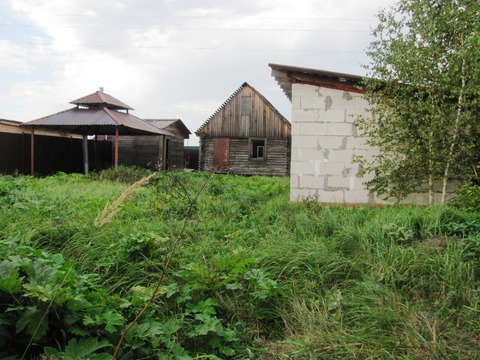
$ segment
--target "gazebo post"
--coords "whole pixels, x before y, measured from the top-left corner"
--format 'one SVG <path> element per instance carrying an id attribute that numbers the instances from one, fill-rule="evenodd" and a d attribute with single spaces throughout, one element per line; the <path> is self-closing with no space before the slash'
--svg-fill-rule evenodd
<path id="1" fill-rule="evenodd" d="M 83 137 L 83 154 L 84 170 L 84 174 L 87 175 L 88 175 L 89 169 L 88 148 L 88 137 L 89 136 L 85 135 Z"/>
<path id="2" fill-rule="evenodd" d="M 116 171 L 118 168 L 118 156 L 119 138 L 119 130 L 118 126 L 116 127 L 115 128 L 115 148 L 114 161 L 114 165 Z"/>
<path id="3" fill-rule="evenodd" d="M 163 135 L 163 143 L 162 166 L 162 170 L 166 171 L 167 169 L 167 153 L 166 155 L 167 149 L 167 144 L 166 142 L 167 140 L 165 135 Z"/>
<path id="4" fill-rule="evenodd" d="M 31 163 L 30 172 L 31 176 L 34 176 L 34 157 L 35 153 L 34 148 L 34 128 L 32 125 L 31 130 Z"/>

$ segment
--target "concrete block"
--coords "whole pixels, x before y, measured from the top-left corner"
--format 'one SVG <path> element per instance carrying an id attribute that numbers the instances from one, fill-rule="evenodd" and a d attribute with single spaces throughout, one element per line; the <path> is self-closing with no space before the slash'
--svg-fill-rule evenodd
<path id="1" fill-rule="evenodd" d="M 349 177 L 337 176 L 327 176 L 326 179 L 326 183 L 325 190 L 337 190 L 342 189 L 349 190 L 350 188 L 350 179 Z"/>
<path id="2" fill-rule="evenodd" d="M 318 109 L 294 109 L 292 112 L 292 122 L 295 123 L 312 123 L 319 122 L 319 116 Z"/>
<path id="3" fill-rule="evenodd" d="M 345 169 L 345 165 L 346 164 L 342 163 L 326 162 L 328 163 L 323 163 L 321 167 L 320 167 L 322 175 L 327 176 L 327 175 L 334 176 L 342 176 L 343 173 Z"/>
<path id="4" fill-rule="evenodd" d="M 324 109 L 318 111 L 318 117 L 319 121 L 330 123 L 344 123 L 346 120 L 346 110 L 341 109 L 339 110 L 331 110 L 333 109 L 327 110 L 322 110 Z"/>
<path id="5" fill-rule="evenodd" d="M 372 202 L 373 198 L 371 198 L 369 193 L 367 190 L 363 190 L 359 189 L 360 190 L 346 191 L 344 197 L 345 203 L 354 204 L 367 204 Z"/>
<path id="6" fill-rule="evenodd" d="M 315 199 L 319 196 L 317 196 L 317 191 L 313 189 L 291 189 L 290 196 L 290 201 L 295 202 L 300 202 L 304 200 L 308 200 Z"/>
<path id="7" fill-rule="evenodd" d="M 319 95 L 319 89 L 317 86 L 305 84 L 294 83 L 293 85 L 292 83 L 292 97 L 295 96 L 302 96 L 300 97 L 307 96 L 314 96 L 318 97 Z"/>
<path id="8" fill-rule="evenodd" d="M 293 139 L 295 136 L 299 136 L 302 135 L 301 130 L 301 128 L 300 123 L 293 121 L 291 125 L 291 129 L 292 137 Z"/>
<path id="9" fill-rule="evenodd" d="M 319 160 L 323 162 L 327 162 L 328 160 L 329 154 L 328 150 L 317 149 L 313 149 L 309 148 L 309 149 L 304 148 L 302 151 L 302 157 L 298 160 L 304 161 Z"/>
<path id="10" fill-rule="evenodd" d="M 364 111 L 370 108 L 371 108 L 371 106 L 368 102 L 362 95 L 358 94 L 356 95 L 358 96 L 354 96 L 355 109 L 359 110 L 360 111 Z"/>
<path id="11" fill-rule="evenodd" d="M 331 149 L 335 150 L 338 149 L 342 149 L 344 146 L 344 142 L 349 138 L 345 136 L 326 136 L 320 135 L 322 136 L 318 136 L 317 141 L 318 145 L 323 149 Z"/>
<path id="12" fill-rule="evenodd" d="M 332 110 L 339 109 L 349 109 L 354 110 L 356 104 L 353 98 L 354 97 L 345 96 L 347 97 L 344 96 L 345 92 L 343 92 L 343 94 L 336 96 L 332 96 L 331 98 L 332 102 L 331 107 Z"/>
<path id="13" fill-rule="evenodd" d="M 299 188 L 302 189 L 306 189 L 304 188 L 311 189 L 320 189 L 324 187 L 324 184 L 325 178 L 321 176 L 317 177 L 310 175 L 301 175 L 303 176 L 299 176 Z"/>
<path id="14" fill-rule="evenodd" d="M 322 97 L 333 96 L 340 96 L 343 94 L 343 90 L 340 90 L 323 87 L 318 87 L 317 94 Z"/>
<path id="15" fill-rule="evenodd" d="M 302 176 L 319 176 L 319 172 L 317 168 L 319 169 L 319 164 L 315 161 L 297 161 L 291 163 L 291 174 Z"/>
<path id="16" fill-rule="evenodd" d="M 301 126 L 301 133 L 304 134 L 327 135 L 327 124 L 325 123 L 320 123 L 316 122 L 318 123 L 302 123 Z"/>
<path id="17" fill-rule="evenodd" d="M 291 174 L 290 179 L 290 189 L 297 188 L 298 188 L 299 181 L 298 180 L 298 176 Z M 292 164 L 293 166 L 293 163 Z"/>
<path id="18" fill-rule="evenodd" d="M 367 138 L 363 137 L 346 137 L 345 148 L 349 150 L 369 150 L 372 148 L 366 144 Z"/>
<path id="19" fill-rule="evenodd" d="M 352 164 L 352 161 L 354 156 L 354 152 L 351 150 L 334 150 L 329 152 L 329 161 L 334 162 L 348 164 L 348 165 Z"/>
<path id="20" fill-rule="evenodd" d="M 348 136 L 353 136 L 353 125 L 350 123 L 335 123 L 329 122 L 328 125 L 328 135 L 334 135 L 339 136 L 343 135 Z"/>
<path id="21" fill-rule="evenodd" d="M 343 190 L 331 191 L 321 189 L 317 191 L 317 193 L 319 202 L 328 203 L 344 203 L 344 192 Z"/>
<path id="22" fill-rule="evenodd" d="M 295 95 L 296 96 L 292 96 L 292 110 L 299 109 L 301 108 L 301 101 L 300 103 L 301 96 Z"/>
<path id="23" fill-rule="evenodd" d="M 301 161 L 301 160 L 303 157 L 303 149 L 301 148 L 292 148 L 291 153 L 291 160 L 292 162 L 297 161 Z"/>
<path id="24" fill-rule="evenodd" d="M 317 149 L 318 147 L 318 136 L 314 135 L 300 135 L 292 137 L 292 149 L 298 148 L 311 149 Z"/>
<path id="25" fill-rule="evenodd" d="M 306 109 L 322 109 L 324 106 L 324 104 L 321 97 L 320 99 L 317 94 L 316 96 L 301 96 L 300 102 L 301 108 Z"/>
<path id="26" fill-rule="evenodd" d="M 379 154 L 379 150 L 377 149 L 371 148 L 367 148 L 369 149 L 355 150 L 355 156 L 361 156 L 363 157 L 369 162 L 373 160 L 375 156 Z"/>

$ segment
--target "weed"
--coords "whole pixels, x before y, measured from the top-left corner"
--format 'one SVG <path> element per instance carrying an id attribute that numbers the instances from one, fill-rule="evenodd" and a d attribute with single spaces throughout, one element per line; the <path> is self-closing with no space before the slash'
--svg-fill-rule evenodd
<path id="1" fill-rule="evenodd" d="M 478 358 L 480 250 L 478 213 L 458 206 L 418 207 L 332 207 L 315 203 L 289 203 L 288 178 L 250 177 L 179 172 L 154 175 L 146 186 L 137 186 L 121 204 L 117 213 L 101 227 L 93 227 L 94 220 L 107 203 L 113 203 L 134 181 L 127 183 L 78 175 L 57 174 L 44 179 L 0 177 L 0 207 L 0 358 L 27 356 L 35 359 L 44 354 L 53 358 L 76 354 L 85 358 L 110 357 L 122 333 L 150 300 L 149 306 L 127 332 L 118 356 L 127 359 L 139 358 L 306 359 L 396 358 L 405 359 L 453 358 Z M 182 220 L 190 206 L 194 215 L 183 231 L 182 246 L 177 248 L 162 281 L 155 290 L 175 240 L 184 226 Z M 204 193 L 193 202 L 194 197 L 211 176 Z"/>

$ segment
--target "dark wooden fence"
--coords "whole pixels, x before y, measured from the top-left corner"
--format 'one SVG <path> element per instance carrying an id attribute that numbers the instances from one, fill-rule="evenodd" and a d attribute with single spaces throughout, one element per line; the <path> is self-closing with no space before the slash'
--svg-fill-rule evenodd
<path id="1" fill-rule="evenodd" d="M 60 137 L 36 135 L 34 143 L 35 149 L 35 174 L 44 176 L 61 171 L 66 173 L 83 172 L 83 161 L 82 140 L 77 138 Z M 30 174 L 31 164 L 30 153 L 31 155 L 31 134 L 0 133 L 0 173 L 7 174 Z M 106 168 L 112 165 L 112 141 L 101 141 L 89 140 L 89 166 L 91 170 Z"/>

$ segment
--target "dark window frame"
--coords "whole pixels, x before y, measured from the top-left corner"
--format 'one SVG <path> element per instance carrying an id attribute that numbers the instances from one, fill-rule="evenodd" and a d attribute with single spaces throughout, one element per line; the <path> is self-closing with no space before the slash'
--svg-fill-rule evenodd
<path id="1" fill-rule="evenodd" d="M 255 161 L 266 161 L 267 159 L 267 139 L 265 138 L 250 138 L 249 141 L 249 159 Z"/>

